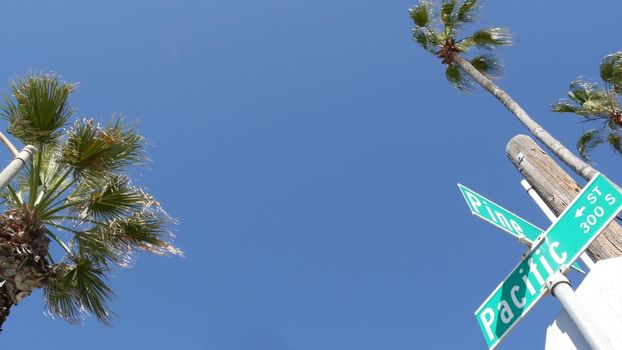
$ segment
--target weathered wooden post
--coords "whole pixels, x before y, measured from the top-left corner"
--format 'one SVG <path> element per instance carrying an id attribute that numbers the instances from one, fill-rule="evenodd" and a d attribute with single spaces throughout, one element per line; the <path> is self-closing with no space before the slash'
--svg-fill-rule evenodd
<path id="1" fill-rule="evenodd" d="M 540 196 L 558 217 L 581 190 L 580 186 L 551 158 L 527 135 L 517 135 L 507 144 L 506 151 L 508 157 L 519 171 L 529 182 Z M 614 257 L 622 256 L 622 228 L 614 219 L 603 232 L 590 246 L 586 251 L 591 258 L 596 261 Z"/>

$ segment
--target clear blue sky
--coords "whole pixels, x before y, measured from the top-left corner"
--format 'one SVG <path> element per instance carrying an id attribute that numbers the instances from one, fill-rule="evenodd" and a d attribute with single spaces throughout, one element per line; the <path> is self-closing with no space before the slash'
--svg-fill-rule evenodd
<path id="1" fill-rule="evenodd" d="M 331 350 L 472 349 L 486 348 L 472 313 L 516 264 L 523 249 L 518 242 L 471 216 L 455 184 L 461 182 L 542 227 L 548 223 L 519 186 L 520 176 L 504 155 L 505 143 L 523 128 L 494 100 L 479 89 L 467 96 L 445 83 L 442 64 L 411 42 L 408 10 L 416 1 L 319 0 L 154 1 L 21 1 L 4 4 L 0 17 L 3 39 L 0 78 L 4 92 L 10 78 L 35 70 L 52 70 L 81 85 L 73 100 L 82 113 L 106 120 L 113 112 L 142 120 L 140 130 L 152 143 L 153 164 L 140 180 L 179 221 L 177 244 L 186 251 L 186 258 L 139 257 L 133 269 L 118 271 L 114 277 L 116 318 L 112 329 L 99 326 L 93 319 L 78 327 L 44 316 L 39 292 L 14 308 L 1 338 L 2 348 L 89 349 Z M 570 147 L 584 128 L 576 118 L 548 113 L 548 106 L 565 95 L 567 84 L 577 76 L 598 79 L 598 64 L 604 55 L 620 49 L 622 2 L 610 0 L 592 4 L 581 1 L 486 1 L 481 24 L 508 26 L 515 35 L 515 46 L 501 50 L 507 71 L 500 83 L 543 125 Z M 537 349 L 543 347 L 545 328 L 560 310 L 557 301 L 546 297 L 503 343 L 501 349 Z M 594 156 L 598 168 L 614 181 L 621 182 L 620 159 L 605 149 Z"/>

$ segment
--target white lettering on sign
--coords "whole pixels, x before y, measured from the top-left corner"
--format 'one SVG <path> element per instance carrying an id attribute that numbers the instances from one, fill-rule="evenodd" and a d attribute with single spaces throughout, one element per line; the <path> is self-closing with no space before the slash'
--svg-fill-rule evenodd
<path id="1" fill-rule="evenodd" d="M 539 259 L 542 265 L 545 269 L 548 274 L 551 275 L 555 272 L 554 271 L 548 262 L 545 258 L 545 256 L 540 256 Z M 536 252 L 536 255 L 540 255 L 541 252 L 539 248 Z"/>
<path id="2" fill-rule="evenodd" d="M 519 224 L 514 221 L 515 220 L 510 220 L 512 227 L 516 233 L 523 234 L 523 231 Z"/>
<path id="3" fill-rule="evenodd" d="M 514 315 L 509 304 L 506 300 L 501 300 L 498 306 L 498 310 L 500 311 L 501 321 L 506 324 L 512 321 Z"/>
<path id="4" fill-rule="evenodd" d="M 480 199 L 470 192 L 466 190 L 466 195 L 471 206 L 474 211 L 491 221 L 497 224 L 518 236 L 524 235 L 523 229 L 521 227 L 515 220 L 506 218 L 504 213 L 496 210 L 490 206 L 488 202 L 484 200 L 480 201 Z M 485 213 L 481 213 L 480 209 L 484 209 Z"/>
<path id="5" fill-rule="evenodd" d="M 535 263 L 533 259 L 529 259 L 529 263 L 528 261 L 530 271 L 533 273 L 537 280 L 539 284 L 539 285 L 543 285 L 545 282 L 544 278 L 543 278 L 538 269 L 538 265 Z"/>
<path id="6" fill-rule="evenodd" d="M 580 223 L 580 227 L 585 235 L 590 232 L 593 226 L 595 226 L 603 216 L 605 212 L 602 206 L 595 206 L 591 213 L 587 213 L 584 220 Z M 586 196 L 591 205 L 597 202 L 598 198 L 602 196 L 602 192 L 598 189 L 598 185 L 592 189 L 592 191 Z M 611 207 L 615 202 L 615 197 L 608 193 L 605 196 L 605 200 Z M 584 215 L 585 205 L 581 208 L 576 210 L 575 217 L 581 217 Z"/>
<path id="7" fill-rule="evenodd" d="M 474 210 L 479 213 L 479 208 L 481 207 L 481 203 L 477 197 L 470 192 L 466 192 L 468 198 Z"/>
<path id="8" fill-rule="evenodd" d="M 613 205 L 615 202 L 615 197 L 612 195 L 608 193 L 605 197 L 605 199 L 608 203 L 609 205 Z"/>
<path id="9" fill-rule="evenodd" d="M 483 325 L 490 340 L 492 340 L 494 337 L 493 333 L 491 329 L 491 325 L 493 324 L 494 318 L 494 312 L 491 308 L 487 308 L 481 313 L 480 317 Z"/>
<path id="10" fill-rule="evenodd" d="M 536 292 L 534 288 L 527 275 L 523 275 L 522 278 L 523 282 L 527 287 L 531 295 L 534 295 Z M 519 274 L 523 274 L 524 269 L 520 269 L 519 272 Z"/>
<path id="11" fill-rule="evenodd" d="M 513 286 L 510 293 L 513 302 L 516 307 L 516 308 L 520 309 L 524 307 L 525 303 L 525 297 L 522 297 L 521 301 L 519 301 L 516 297 L 516 293 L 521 290 L 519 286 Z"/>
<path id="12" fill-rule="evenodd" d="M 561 244 L 558 242 L 554 241 L 549 244 L 549 252 L 557 264 L 563 264 L 567 259 L 567 253 L 565 252 L 562 253 L 560 257 L 555 250 Z"/>

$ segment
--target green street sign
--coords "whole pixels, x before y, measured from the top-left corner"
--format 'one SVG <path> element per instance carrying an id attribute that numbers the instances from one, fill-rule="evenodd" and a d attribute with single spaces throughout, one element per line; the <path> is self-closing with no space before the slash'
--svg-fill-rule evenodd
<path id="1" fill-rule="evenodd" d="M 486 342 L 490 349 L 494 349 L 508 333 L 530 310 L 546 292 L 545 280 L 557 271 L 564 273 L 569 267 L 617 214 L 622 208 L 622 195 L 610 181 L 598 173 L 586 186 L 547 231 L 543 237 L 521 261 L 509 275 L 493 292 L 475 312 L 476 319 L 480 326 Z"/>
<path id="2" fill-rule="evenodd" d="M 515 237 L 530 247 L 534 244 L 533 243 L 544 231 L 527 221 L 483 196 L 470 189 L 458 183 L 458 186 L 473 215 L 488 222 Z M 572 264 L 573 269 L 585 274 L 578 264 Z"/>
<path id="3" fill-rule="evenodd" d="M 468 205 L 472 214 L 490 223 L 526 243 L 530 244 L 538 238 L 544 231 L 497 204 L 466 187 L 460 184 L 457 184 Z"/>

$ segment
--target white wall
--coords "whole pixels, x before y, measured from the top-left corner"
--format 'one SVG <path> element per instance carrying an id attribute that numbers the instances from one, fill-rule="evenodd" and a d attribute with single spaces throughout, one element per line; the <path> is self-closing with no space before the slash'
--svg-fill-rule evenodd
<path id="1" fill-rule="evenodd" d="M 613 346 L 617 349 L 622 349 L 622 257 L 599 261 L 594 268 L 590 271 L 576 291 L 577 296 L 582 302 L 595 322 L 607 336 Z M 562 310 L 554 322 L 548 327 L 545 345 L 545 350 L 590 350 L 590 348 L 574 325 L 566 312 Z"/>

